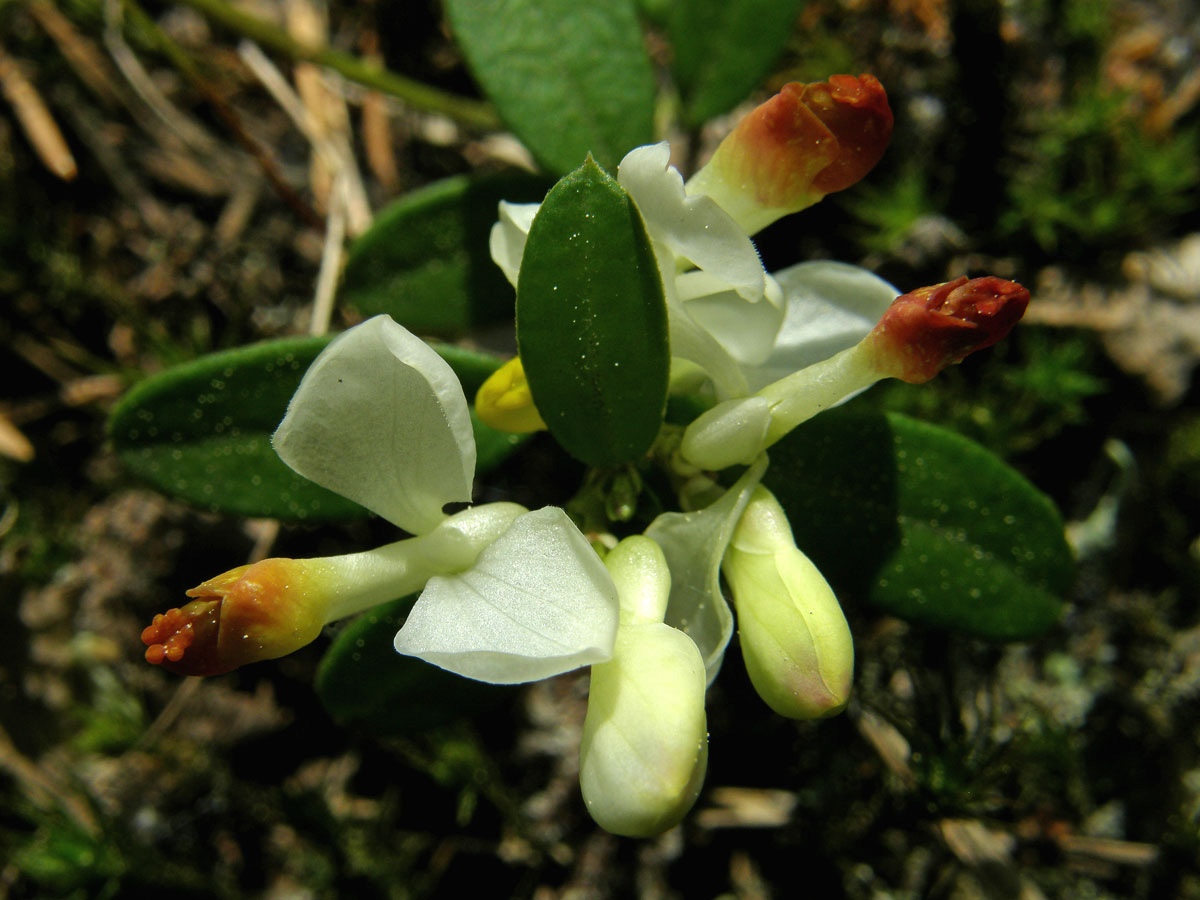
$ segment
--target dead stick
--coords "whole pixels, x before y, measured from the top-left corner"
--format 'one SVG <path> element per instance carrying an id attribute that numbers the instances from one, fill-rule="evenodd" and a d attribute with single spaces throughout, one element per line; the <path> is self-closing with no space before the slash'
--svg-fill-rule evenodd
<path id="1" fill-rule="evenodd" d="M 431 112 L 439 112 L 466 125 L 486 130 L 500 128 L 499 118 L 488 104 L 454 95 L 404 77 L 379 66 L 329 47 L 299 42 L 269 22 L 241 12 L 221 0 L 177 0 L 246 37 L 295 59 L 316 63 L 335 70 L 349 80 L 397 97 L 413 108 Z"/>
<path id="2" fill-rule="evenodd" d="M 77 166 L 62 133 L 45 103 L 34 86 L 23 74 L 19 65 L 0 48 L 0 87 L 14 110 L 27 138 L 46 168 L 63 180 L 72 180 L 77 173 Z"/>
<path id="3" fill-rule="evenodd" d="M 284 179 L 273 157 L 261 144 L 246 131 L 237 112 L 230 106 L 208 80 L 203 77 L 192 60 L 157 24 L 134 0 L 124 0 L 125 8 L 137 25 L 151 34 L 162 51 L 188 80 L 205 98 L 239 143 L 256 161 L 270 184 L 283 201 L 309 226 L 319 228 L 323 226 L 323 220 L 301 196 Z"/>

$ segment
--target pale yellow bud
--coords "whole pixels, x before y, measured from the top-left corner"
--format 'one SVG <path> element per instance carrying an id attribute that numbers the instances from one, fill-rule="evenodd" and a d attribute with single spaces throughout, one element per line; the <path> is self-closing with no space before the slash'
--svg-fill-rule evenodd
<path id="1" fill-rule="evenodd" d="M 590 695 L 580 751 L 580 782 L 585 803 L 594 820 L 611 833 L 632 837 L 654 836 L 676 825 L 692 807 L 702 786 L 707 760 L 707 733 L 704 706 L 706 675 L 700 652 L 690 637 L 660 621 L 671 579 L 661 549 L 647 537 L 626 538 L 606 559 L 621 599 L 622 615 L 611 661 L 592 666 Z"/>
<path id="2" fill-rule="evenodd" d="M 761 486 L 756 489 L 739 522 L 723 560 L 723 572 L 731 590 L 738 619 L 739 637 L 746 668 L 758 693 L 771 708 L 785 717 L 801 719 L 825 717 L 841 712 L 848 700 L 853 676 L 853 641 L 845 618 L 831 588 L 811 561 L 796 547 L 786 515 L 774 496 Z"/>

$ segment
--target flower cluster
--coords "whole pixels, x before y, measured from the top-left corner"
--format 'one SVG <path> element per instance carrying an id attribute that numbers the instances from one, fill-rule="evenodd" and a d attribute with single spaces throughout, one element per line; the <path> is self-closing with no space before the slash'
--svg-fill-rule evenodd
<path id="1" fill-rule="evenodd" d="M 636 148 L 622 160 L 616 178 L 640 213 L 657 260 L 667 306 L 673 390 L 708 386 L 716 404 L 685 428 L 674 463 L 677 476 L 747 466 L 703 508 L 665 513 L 601 557 L 564 510 L 491 502 L 448 516 L 445 504 L 470 500 L 476 451 L 466 398 L 453 372 L 433 350 L 388 317 L 372 318 L 335 339 L 308 370 L 273 440 L 280 457 L 296 472 L 361 504 L 413 536 L 367 552 L 313 560 L 274 559 L 233 570 L 188 592 L 193 601 L 156 618 L 143 635 L 148 661 L 185 674 L 213 675 L 254 660 L 281 656 L 314 639 L 325 623 L 410 592 L 421 594 L 395 641 L 395 649 L 470 678 L 499 683 L 524 682 L 591 665 L 591 689 L 581 748 L 580 775 L 584 801 L 596 821 L 614 833 L 644 837 L 673 826 L 688 812 L 702 785 L 707 754 L 704 697 L 737 625 L 752 684 L 772 710 L 795 719 L 833 715 L 846 706 L 853 678 L 853 641 L 831 587 L 795 544 L 783 508 L 760 483 L 769 462 L 764 451 L 803 421 L 887 376 L 918 382 L 1007 334 L 1029 302 L 1024 287 L 994 278 L 964 279 L 903 294 L 866 270 L 834 262 L 805 262 L 772 274 L 764 270 L 750 235 L 771 222 L 856 182 L 879 160 L 891 135 L 892 117 L 880 82 L 868 75 L 787 87 L 747 116 L 689 182 L 670 166 L 667 144 Z M 544 428 L 518 358 L 487 381 L 475 400 L 480 420 L 512 432 Z M 493 258 L 514 285 L 519 282 L 524 245 L 539 206 L 503 203 L 490 239 Z"/>

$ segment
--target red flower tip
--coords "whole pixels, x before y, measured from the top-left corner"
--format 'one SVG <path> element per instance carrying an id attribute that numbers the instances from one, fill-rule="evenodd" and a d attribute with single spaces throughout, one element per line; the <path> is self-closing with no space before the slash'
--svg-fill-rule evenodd
<path id="1" fill-rule="evenodd" d="M 872 74 L 857 76 L 835 75 L 826 82 L 806 84 L 796 82 L 785 85 L 777 94 L 747 114 L 719 146 L 710 161 L 688 183 L 689 192 L 708 194 L 751 234 L 775 219 L 813 204 L 827 193 L 844 189 L 862 178 L 880 159 L 890 139 L 894 122 L 883 86 Z"/>
<path id="2" fill-rule="evenodd" d="M 220 629 L 221 603 L 219 599 L 209 600 L 195 600 L 180 608 L 174 608 L 155 616 L 151 624 L 143 630 L 141 637 L 146 647 L 145 658 L 150 664 L 158 665 L 177 674 L 192 675 L 214 675 L 228 670 L 218 662 L 217 646 Z"/>
<path id="3" fill-rule="evenodd" d="M 142 634 L 146 661 L 178 674 L 205 676 L 221 674 L 248 663 L 285 655 L 312 641 L 322 628 L 325 603 L 310 587 L 303 562 L 289 559 L 269 559 L 236 568 L 185 592 L 194 600 L 181 607 L 156 616 Z"/>
<path id="4" fill-rule="evenodd" d="M 804 91 L 804 103 L 821 121 L 838 141 L 838 151 L 832 162 L 817 175 L 812 186 L 824 195 L 847 188 L 863 178 L 880 160 L 890 140 L 893 127 L 893 116 L 882 84 L 873 75 L 865 74 L 857 78 L 847 75 L 833 75 L 828 82 L 808 85 Z"/>
<path id="5" fill-rule="evenodd" d="M 888 308 L 868 338 L 875 355 L 876 366 L 886 375 L 912 383 L 927 382 L 946 366 L 960 361 L 974 351 L 988 347 L 1005 337 L 1024 314 L 1030 299 L 1029 291 L 1018 283 L 989 276 L 967 280 L 966 276 L 947 283 L 921 288 L 898 297 Z"/>
<path id="6" fill-rule="evenodd" d="M 795 82 L 785 85 L 778 94 L 749 114 L 734 133 L 744 144 L 744 152 L 753 157 L 760 173 L 765 176 L 759 186 L 759 198 L 765 205 L 790 205 L 791 198 L 813 193 L 821 195 L 844 189 L 862 178 L 880 159 L 891 137 L 893 119 L 884 88 L 873 75 L 834 75 L 826 82 L 807 84 Z"/>

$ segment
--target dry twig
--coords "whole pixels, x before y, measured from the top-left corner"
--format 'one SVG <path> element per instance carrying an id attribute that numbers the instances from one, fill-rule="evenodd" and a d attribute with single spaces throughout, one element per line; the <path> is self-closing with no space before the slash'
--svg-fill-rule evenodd
<path id="1" fill-rule="evenodd" d="M 0 48 L 0 89 L 12 107 L 27 138 L 44 165 L 57 176 L 65 180 L 71 180 L 77 175 L 77 166 L 68 146 L 53 116 L 33 84 L 23 73 L 20 66 Z"/>

